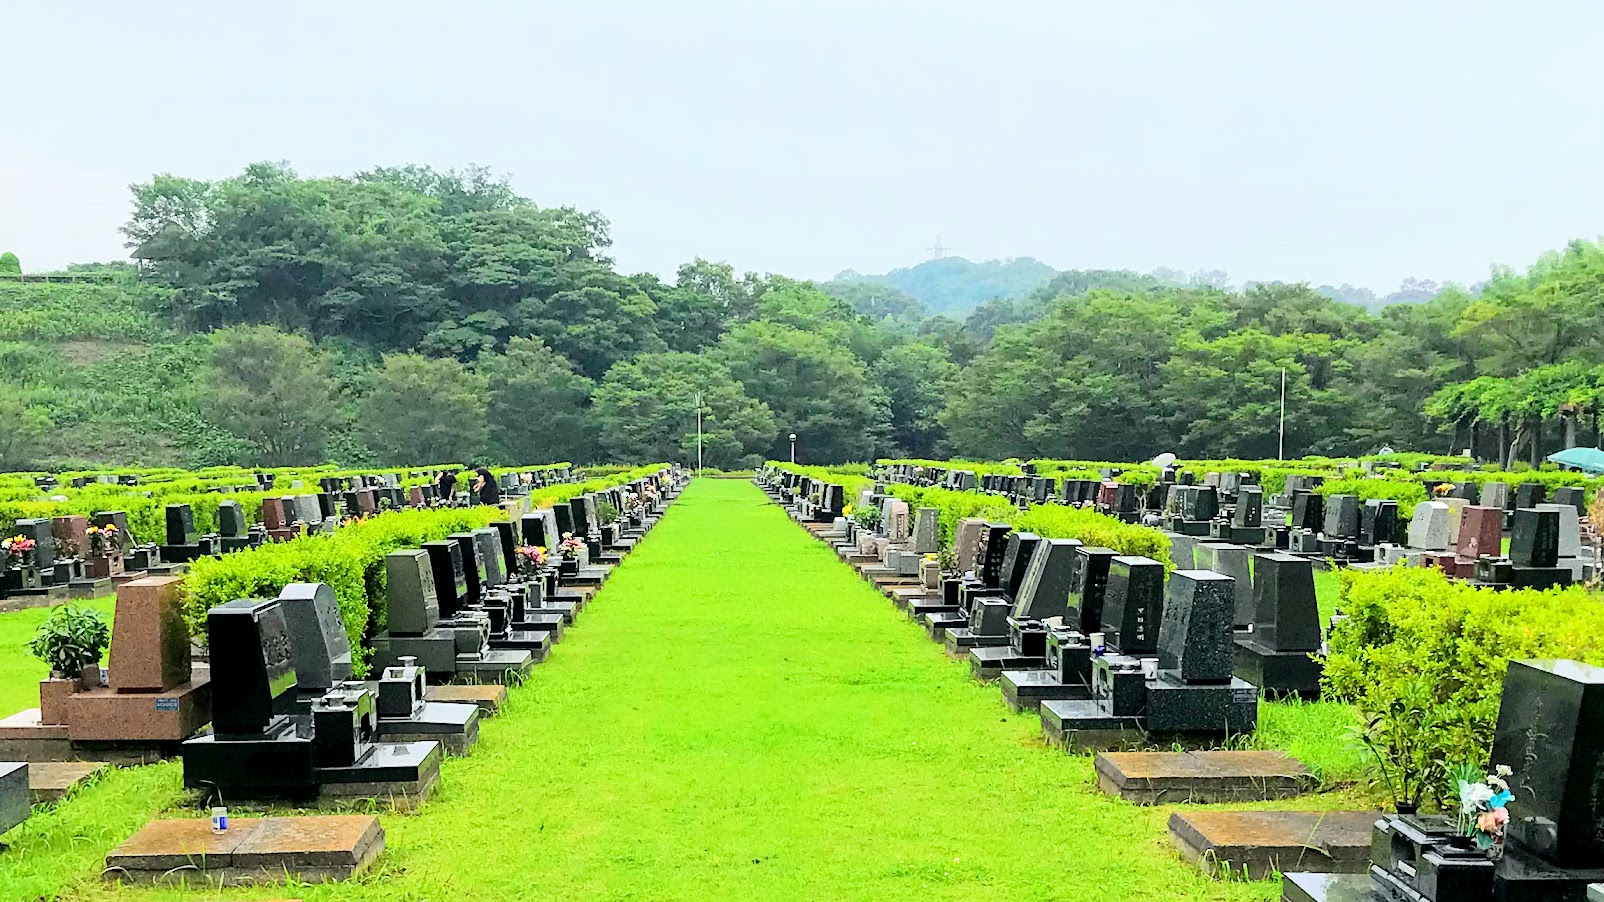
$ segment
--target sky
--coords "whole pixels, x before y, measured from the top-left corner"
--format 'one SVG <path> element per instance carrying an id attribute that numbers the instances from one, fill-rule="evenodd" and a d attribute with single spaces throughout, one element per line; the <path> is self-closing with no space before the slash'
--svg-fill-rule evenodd
<path id="1" fill-rule="evenodd" d="M 1604 4 L 1435 2 L 947 2 L 501 2 L 135 3 L 9 1 L 0 25 L 0 250 L 16 251 L 28 271 L 127 255 L 118 228 L 129 214 L 128 186 L 162 172 L 204 179 L 230 177 L 255 160 L 287 160 L 303 175 L 343 175 L 380 165 L 489 166 L 538 203 L 600 210 L 610 221 L 620 268 L 666 274 L 698 255 L 754 271 L 822 279 L 848 267 L 868 274 L 920 262 L 937 239 L 971 260 L 1031 255 L 1059 268 L 1223 269 L 1234 278 L 1364 285 L 1385 294 L 1407 276 L 1475 283 L 1496 263 L 1524 267 L 1546 250 L 1604 233 L 1603 118 L 1597 111 Z"/>

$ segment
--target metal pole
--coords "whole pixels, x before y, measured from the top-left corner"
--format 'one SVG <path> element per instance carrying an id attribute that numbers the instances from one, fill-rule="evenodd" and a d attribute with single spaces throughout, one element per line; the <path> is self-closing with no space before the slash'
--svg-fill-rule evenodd
<path id="1" fill-rule="evenodd" d="M 796 447 L 796 433 L 789 433 L 790 451 L 790 461 L 793 466 L 796 462 L 796 457 L 795 453 Z"/>
<path id="2" fill-rule="evenodd" d="M 703 395 L 701 392 L 697 392 L 695 398 L 697 410 L 697 475 L 700 476 L 703 465 L 703 450 L 702 417 Z"/>
<path id="3" fill-rule="evenodd" d="M 1284 366 L 1281 370 L 1280 427 L 1278 445 L 1278 460 L 1284 459 L 1285 422 L 1286 410 L 1286 370 Z"/>

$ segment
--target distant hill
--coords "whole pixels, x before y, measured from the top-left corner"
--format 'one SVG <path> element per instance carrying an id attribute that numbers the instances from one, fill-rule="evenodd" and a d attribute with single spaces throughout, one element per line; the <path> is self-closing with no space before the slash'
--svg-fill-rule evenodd
<path id="1" fill-rule="evenodd" d="M 985 261 L 977 263 L 955 255 L 927 261 L 911 267 L 896 269 L 881 275 L 867 275 L 848 270 L 838 273 L 833 283 L 825 283 L 824 288 L 829 292 L 831 284 L 857 282 L 879 283 L 893 288 L 919 302 L 932 314 L 948 314 L 960 317 L 989 300 L 1023 298 L 1059 274 L 1053 267 L 1029 257 Z"/>

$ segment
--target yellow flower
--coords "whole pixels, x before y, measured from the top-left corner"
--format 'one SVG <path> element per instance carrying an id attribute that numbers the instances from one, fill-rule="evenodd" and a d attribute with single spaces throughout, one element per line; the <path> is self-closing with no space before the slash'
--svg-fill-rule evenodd
<path id="1" fill-rule="evenodd" d="M 853 511 L 853 507 L 850 503 L 843 506 L 843 516 L 850 516 Z"/>

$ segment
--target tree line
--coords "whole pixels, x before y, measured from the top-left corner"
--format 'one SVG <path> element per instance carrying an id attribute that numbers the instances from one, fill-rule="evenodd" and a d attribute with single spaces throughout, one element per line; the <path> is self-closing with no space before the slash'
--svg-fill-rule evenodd
<path id="1" fill-rule="evenodd" d="M 707 464 L 731 468 L 786 454 L 792 432 L 802 459 L 829 463 L 877 456 L 1138 459 L 1166 450 L 1193 457 L 1273 457 L 1282 449 L 1281 400 L 1285 380 L 1285 455 L 1363 453 L 1383 447 L 1442 452 L 1468 446 L 1493 458 L 1597 438 L 1594 392 L 1558 388 L 1600 384 L 1600 247 L 1579 241 L 1523 271 L 1499 270 L 1475 290 L 1449 285 L 1422 301 L 1369 310 L 1305 285 L 1259 284 L 1235 292 L 1210 279 L 1175 280 L 1123 271 L 1065 271 L 1025 299 L 989 301 L 963 319 L 932 315 L 893 287 L 851 279 L 819 285 L 696 258 L 669 278 L 620 272 L 610 256 L 609 224 L 598 212 L 540 207 L 486 171 L 398 167 L 338 178 L 302 178 L 284 164 L 256 164 L 231 179 L 205 181 L 162 175 L 133 187 L 134 212 L 125 229 L 140 274 L 113 265 L 107 286 L 0 286 L 0 307 L 33 311 L 0 331 L 0 431 L 0 463 L 10 467 L 56 462 L 257 463 L 694 459 L 698 410 Z"/>

